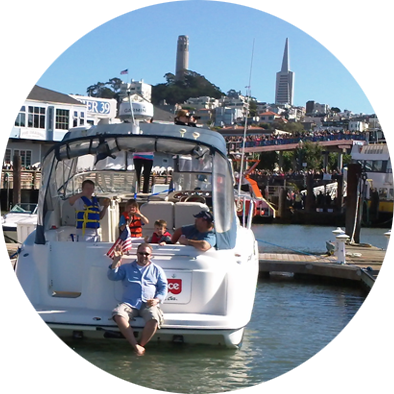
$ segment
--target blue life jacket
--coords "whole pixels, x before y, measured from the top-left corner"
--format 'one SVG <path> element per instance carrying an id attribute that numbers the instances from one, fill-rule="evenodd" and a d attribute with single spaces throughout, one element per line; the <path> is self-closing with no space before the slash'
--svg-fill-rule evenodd
<path id="1" fill-rule="evenodd" d="M 76 229 L 82 229 L 84 234 L 86 228 L 96 229 L 100 227 L 100 222 L 99 224 L 100 216 L 100 211 L 99 204 L 97 199 L 94 195 L 91 202 L 87 197 L 83 196 L 81 198 L 85 205 L 85 209 L 81 211 L 76 211 Z"/>

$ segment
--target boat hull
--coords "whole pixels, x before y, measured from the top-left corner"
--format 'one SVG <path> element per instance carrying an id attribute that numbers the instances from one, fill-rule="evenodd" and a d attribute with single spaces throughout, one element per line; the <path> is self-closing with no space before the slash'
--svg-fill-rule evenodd
<path id="1" fill-rule="evenodd" d="M 153 245 L 154 262 L 163 268 L 169 282 L 181 284 L 178 288 L 171 287 L 162 308 L 164 315 L 164 325 L 154 336 L 153 341 L 211 344 L 234 348 L 240 347 L 242 340 L 244 329 L 250 320 L 254 302 L 258 273 L 258 248 L 252 232 L 240 226 L 237 247 L 232 250 L 199 252 L 194 247 L 179 245 Z M 107 272 L 110 261 L 104 254 L 112 244 L 105 242 L 93 243 L 49 241 L 44 245 L 34 244 L 34 232 L 26 239 L 16 265 L 16 274 L 31 303 L 46 324 L 59 336 L 70 336 L 100 338 L 114 338 L 121 337 L 117 326 L 111 316 L 112 309 L 121 301 L 123 290 L 121 282 L 108 281 Z M 144 320 L 138 317 L 131 324 L 138 338 L 144 326 Z M 130 255 L 123 259 L 131 261 L 135 259 L 135 254 L 139 243 L 135 242 Z M 56 239 L 55 229 L 52 238 Z"/>
<path id="2" fill-rule="evenodd" d="M 217 346 L 224 346 L 222 347 L 237 349 L 241 347 L 245 328 L 221 330 L 217 329 L 204 329 L 176 328 L 167 328 L 164 325 L 153 337 L 149 343 L 160 343 L 165 342 L 170 343 L 197 344 Z M 119 331 L 117 327 L 112 326 L 106 327 L 101 326 L 91 327 L 75 325 L 48 324 L 54 333 L 61 338 L 73 338 L 100 339 L 107 340 L 118 339 L 125 340 L 123 336 Z M 133 328 L 134 334 L 138 341 L 141 336 L 142 328 Z"/>

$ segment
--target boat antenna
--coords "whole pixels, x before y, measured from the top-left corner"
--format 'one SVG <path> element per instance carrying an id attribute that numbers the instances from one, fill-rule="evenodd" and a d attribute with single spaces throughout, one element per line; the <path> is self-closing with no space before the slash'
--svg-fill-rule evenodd
<path id="1" fill-rule="evenodd" d="M 133 124 L 136 124 L 134 115 L 133 108 L 130 95 L 130 90 L 127 91 L 127 92 L 129 104 L 130 105 L 130 109 L 132 118 Z"/>
<path id="2" fill-rule="evenodd" d="M 246 86 L 246 96 L 247 102 L 245 108 L 245 118 L 243 138 L 241 158 L 238 185 L 238 202 L 240 197 L 241 191 L 241 187 L 243 175 L 244 160 L 245 152 L 245 148 L 247 129 L 247 122 L 249 111 L 249 103 L 251 95 L 251 81 L 252 69 L 254 49 L 254 45 L 255 39 L 253 39 L 252 52 L 250 67 L 249 79 L 248 86 Z"/>
<path id="3" fill-rule="evenodd" d="M 132 120 L 132 133 L 135 134 L 140 134 L 139 120 L 136 119 L 134 115 L 133 107 L 131 98 L 129 89 L 127 92 L 128 98 Z"/>

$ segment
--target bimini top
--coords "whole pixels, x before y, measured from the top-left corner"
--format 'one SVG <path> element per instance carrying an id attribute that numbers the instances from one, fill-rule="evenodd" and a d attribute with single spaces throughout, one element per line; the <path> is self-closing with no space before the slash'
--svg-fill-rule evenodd
<path id="1" fill-rule="evenodd" d="M 97 188 L 101 195 L 119 195 L 126 191 L 130 194 L 135 183 L 132 159 L 134 152 L 157 152 L 174 160 L 175 167 L 172 178 L 172 186 L 173 190 L 209 190 L 212 197 L 212 207 L 215 220 L 215 230 L 217 237 L 217 249 L 232 249 L 235 244 L 237 221 L 234 202 L 233 177 L 231 165 L 227 157 L 226 143 L 222 135 L 217 132 L 207 129 L 170 124 L 150 123 L 142 123 L 138 125 L 130 123 L 96 125 L 90 128 L 73 128 L 65 135 L 64 139 L 49 150 L 43 161 L 42 170 L 42 186 L 39 193 L 39 214 L 37 222 L 36 243 L 45 244 L 45 231 L 49 229 L 49 216 L 57 210 L 57 201 L 66 199 L 80 189 L 84 177 L 93 175 L 98 177 Z"/>
<path id="2" fill-rule="evenodd" d="M 118 145 L 122 142 L 122 137 L 127 137 L 128 151 L 137 151 L 170 152 L 174 154 L 190 154 L 193 149 L 197 146 L 202 145 L 209 147 L 211 152 L 216 151 L 220 152 L 223 156 L 227 156 L 226 143 L 223 137 L 220 133 L 208 129 L 170 124 L 148 123 L 142 123 L 137 127 L 131 123 L 121 123 L 117 124 L 106 124 L 94 126 L 90 128 L 74 128 L 66 134 L 62 141 L 57 144 L 49 150 L 48 155 L 53 149 L 58 160 L 75 157 L 85 154 L 96 154 L 107 149 L 114 152 L 123 148 Z M 118 140 L 114 146 L 103 146 L 107 138 L 111 140 L 111 137 Z M 75 149 L 77 145 L 71 143 L 82 140 L 90 140 L 91 144 L 78 144 L 79 149 Z M 66 146 L 71 144 L 74 146 L 71 150 Z M 134 139 L 129 139 L 133 135 L 139 136 Z M 192 142 L 192 144 L 186 142 L 188 141 Z M 179 143 L 175 142 L 179 139 Z"/>

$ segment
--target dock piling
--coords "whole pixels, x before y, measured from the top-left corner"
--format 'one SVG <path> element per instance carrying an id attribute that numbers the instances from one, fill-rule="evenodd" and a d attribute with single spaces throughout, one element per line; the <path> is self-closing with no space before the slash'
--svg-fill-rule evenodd
<path id="1" fill-rule="evenodd" d="M 349 235 L 342 233 L 344 234 L 339 234 L 336 238 L 337 247 L 335 253 L 337 259 L 337 263 L 342 265 L 346 264 L 346 251 L 345 242 L 349 239 Z"/>

